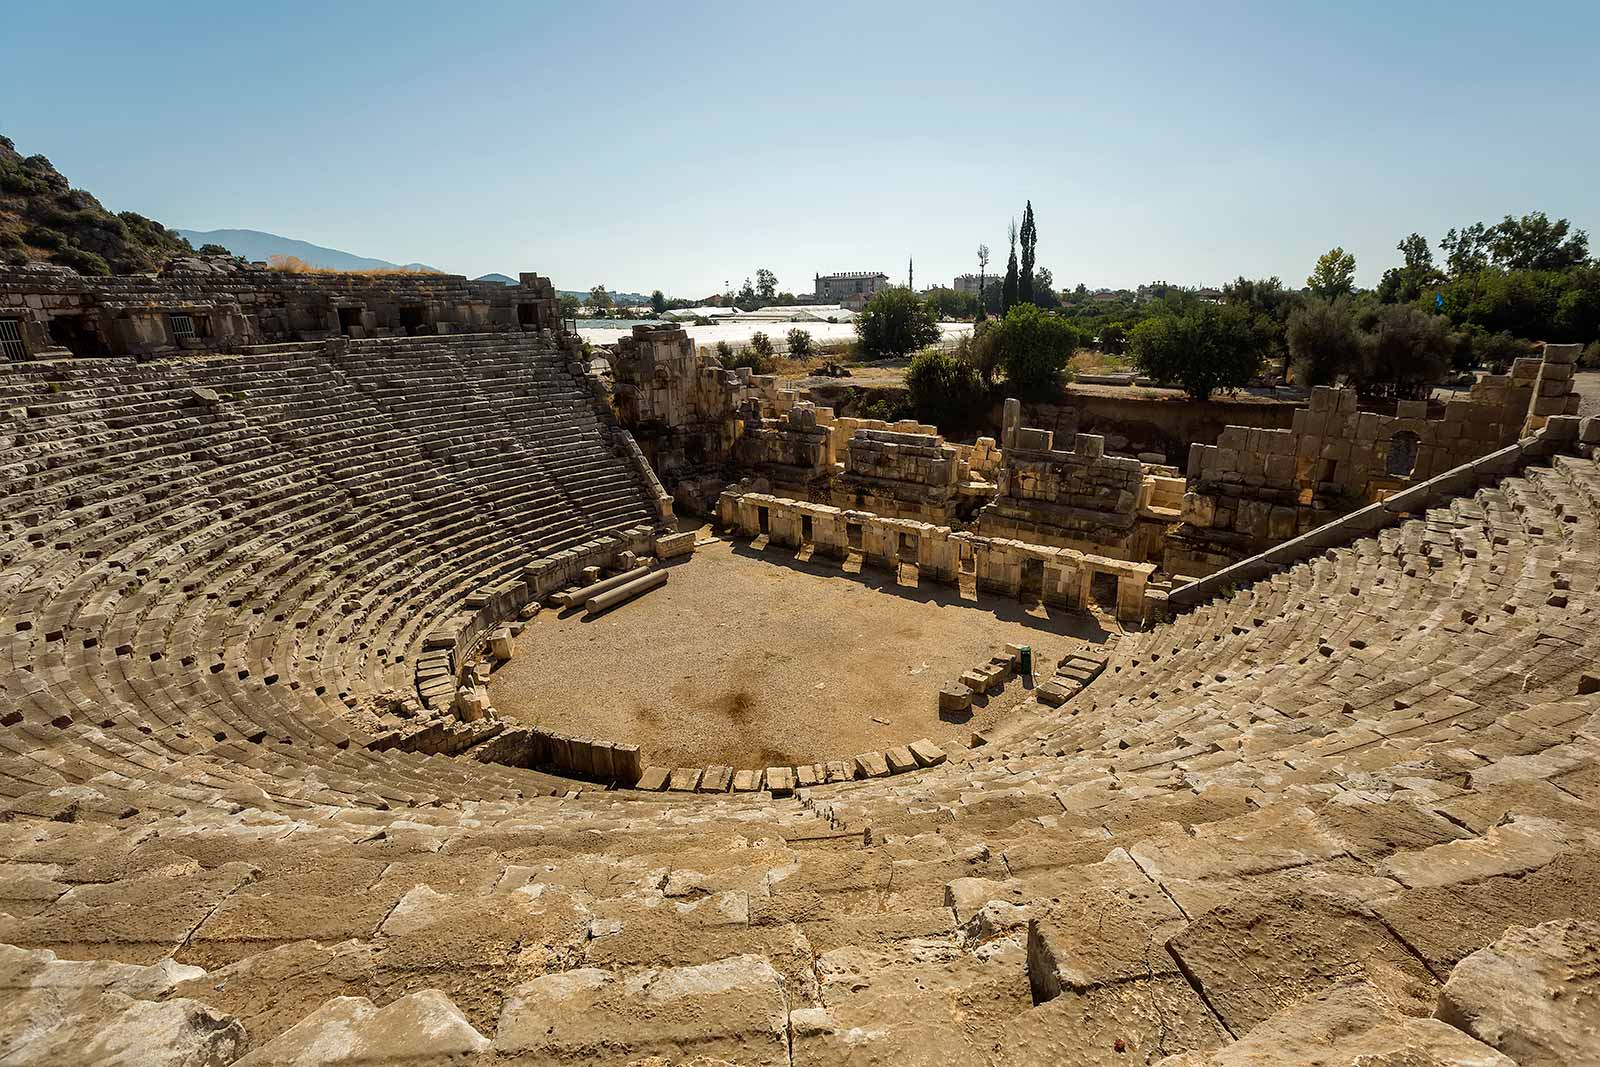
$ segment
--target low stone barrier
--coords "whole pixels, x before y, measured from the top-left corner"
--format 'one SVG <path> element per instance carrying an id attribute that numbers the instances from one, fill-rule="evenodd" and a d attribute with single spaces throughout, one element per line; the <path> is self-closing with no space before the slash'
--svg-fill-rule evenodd
<path id="1" fill-rule="evenodd" d="M 1146 584 L 1155 566 L 1060 548 L 954 531 L 947 527 L 729 488 L 718 500 L 718 521 L 748 537 L 766 533 L 771 542 L 792 547 L 813 546 L 814 551 L 838 559 L 858 550 L 868 564 L 892 569 L 903 563 L 917 565 L 919 576 L 946 584 L 958 584 L 962 573 L 973 573 L 978 590 L 1017 598 L 1036 590 L 1046 603 L 1074 610 L 1088 610 L 1094 578 L 1107 575 L 1117 582 L 1116 615 L 1121 622 L 1143 622 Z"/>

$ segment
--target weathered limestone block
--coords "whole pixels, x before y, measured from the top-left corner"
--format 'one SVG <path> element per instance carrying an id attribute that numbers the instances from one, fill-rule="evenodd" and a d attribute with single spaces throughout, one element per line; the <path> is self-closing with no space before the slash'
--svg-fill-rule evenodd
<path id="1" fill-rule="evenodd" d="M 890 771 L 882 752 L 865 752 L 855 756 L 854 760 L 857 778 L 876 778 L 889 776 Z"/>
<path id="2" fill-rule="evenodd" d="M 358 1064 L 438 1060 L 484 1052 L 490 1044 L 441 991 L 430 989 L 404 996 L 380 1009 L 365 997 L 336 997 L 268 1044 L 237 1061 L 237 1067 L 310 1067 L 321 1064 Z"/>
<path id="3" fill-rule="evenodd" d="M 1498 1049 L 1524 1067 L 1545 1067 L 1600 1063 L 1600 923 L 1561 919 L 1531 927 L 1512 927 L 1499 940 L 1462 960 L 1452 972 L 1439 998 L 1438 1017 Z"/>
<path id="4" fill-rule="evenodd" d="M 918 762 L 908 747 L 901 746 L 886 750 L 883 755 L 891 774 L 902 774 L 918 769 Z"/>
<path id="5" fill-rule="evenodd" d="M 795 788 L 795 777 L 793 769 L 789 767 L 768 767 L 765 772 L 766 787 L 773 797 L 783 797 L 792 795 Z"/>
<path id="6" fill-rule="evenodd" d="M 512 634 L 510 628 L 502 627 L 492 632 L 487 639 L 487 645 L 489 653 L 493 658 L 503 661 L 512 659 L 515 651 Z"/>
<path id="7" fill-rule="evenodd" d="M 702 1057 L 758 1067 L 789 1067 L 787 1009 L 780 975 L 765 956 L 742 955 L 696 965 L 653 969 L 624 977 L 593 967 L 547 975 L 516 987 L 503 1003 L 493 1051 L 521 1062 L 631 1062 L 665 1054 L 675 1061 Z"/>

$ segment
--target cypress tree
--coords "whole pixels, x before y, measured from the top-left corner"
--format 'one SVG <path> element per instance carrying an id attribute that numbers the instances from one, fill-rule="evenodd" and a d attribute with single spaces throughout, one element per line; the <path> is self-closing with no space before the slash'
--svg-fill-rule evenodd
<path id="1" fill-rule="evenodd" d="M 1022 303 L 1035 303 L 1035 251 L 1037 236 L 1034 214 L 1029 200 L 1026 205 L 1020 234 L 1021 240 L 1021 266 L 1018 290 L 1018 301 Z"/>
<path id="2" fill-rule="evenodd" d="M 1017 249 L 1017 226 L 1013 220 L 1009 230 L 1010 252 L 1002 290 L 1002 314 L 1008 312 L 1012 306 L 1018 303 L 1019 291 L 1019 271 Z"/>

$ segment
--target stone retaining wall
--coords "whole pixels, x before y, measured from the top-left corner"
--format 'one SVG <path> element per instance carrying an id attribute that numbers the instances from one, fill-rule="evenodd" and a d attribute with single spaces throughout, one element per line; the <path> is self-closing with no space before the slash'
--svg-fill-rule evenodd
<path id="1" fill-rule="evenodd" d="M 857 551 L 868 564 L 891 569 L 904 563 L 917 565 L 919 576 L 947 584 L 958 584 L 962 573 L 972 573 L 980 590 L 1020 598 L 1037 593 L 1045 602 L 1076 610 L 1087 610 L 1095 576 L 1109 576 L 1117 585 L 1117 618 L 1134 624 L 1144 619 L 1146 585 L 1154 566 L 1061 548 L 953 531 L 948 527 L 757 493 L 726 490 L 718 501 L 718 520 L 747 537 L 765 533 L 773 543 L 794 547 L 810 545 L 820 554 L 841 559 Z"/>

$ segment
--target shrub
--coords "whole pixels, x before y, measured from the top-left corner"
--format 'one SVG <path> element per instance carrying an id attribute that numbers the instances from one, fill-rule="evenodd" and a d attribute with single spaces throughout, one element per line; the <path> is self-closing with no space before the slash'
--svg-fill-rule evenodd
<path id="1" fill-rule="evenodd" d="M 1202 401 L 1218 388 L 1235 388 L 1247 384 L 1260 368 L 1260 336 L 1252 327 L 1249 314 L 1240 307 L 1199 304 L 1179 314 L 1161 314 L 1139 323 L 1130 334 L 1130 348 L 1134 362 L 1145 373 L 1161 381 L 1176 382 L 1192 397 Z"/>
<path id="2" fill-rule="evenodd" d="M 935 343 L 940 337 L 935 312 L 908 289 L 892 288 L 879 291 L 870 299 L 856 321 L 856 331 L 866 358 L 892 358 L 904 356 Z"/>
<path id="3" fill-rule="evenodd" d="M 720 340 L 716 342 L 714 351 L 716 356 L 721 364 L 725 367 L 730 367 L 733 354 L 733 350 L 726 340 Z"/>
<path id="4" fill-rule="evenodd" d="M 56 252 L 54 256 L 55 261 L 71 268 L 83 275 L 108 275 L 112 273 L 109 265 L 105 259 L 98 254 L 74 247 L 69 247 Z"/>
<path id="5" fill-rule="evenodd" d="M 1066 371 L 1068 362 L 1082 340 L 1076 329 L 1065 320 L 1043 311 L 1033 304 L 1018 304 L 1008 311 L 998 327 L 999 362 L 1012 389 L 1020 394 L 1038 396 L 1053 392 Z"/>
<path id="6" fill-rule="evenodd" d="M 59 231 L 40 225 L 34 225 L 25 230 L 23 236 L 26 243 L 34 247 L 53 251 L 65 248 L 68 243 L 66 236 Z"/>
<path id="7" fill-rule="evenodd" d="M 766 333 L 757 330 L 751 337 L 748 344 L 748 348 L 753 351 L 762 361 L 770 363 L 776 353 L 774 344 Z"/>
<path id="8" fill-rule="evenodd" d="M 984 401 L 985 391 L 976 366 L 953 351 L 928 348 L 919 352 L 912 358 L 905 377 L 910 405 L 920 420 L 945 428 L 958 426 L 973 421 Z"/>
<path id="9" fill-rule="evenodd" d="M 813 339 L 809 331 L 799 328 L 792 328 L 785 334 L 789 357 L 796 359 L 805 359 L 810 357 L 814 351 Z"/>

